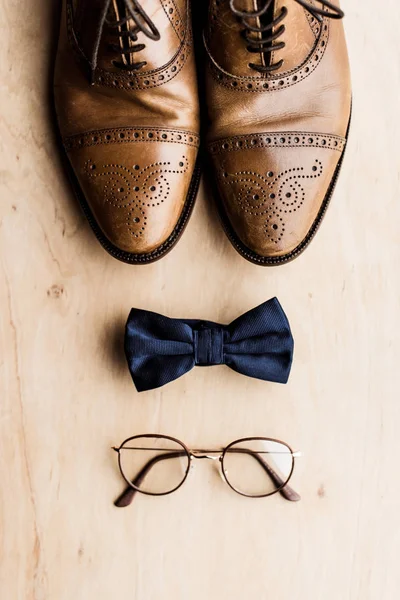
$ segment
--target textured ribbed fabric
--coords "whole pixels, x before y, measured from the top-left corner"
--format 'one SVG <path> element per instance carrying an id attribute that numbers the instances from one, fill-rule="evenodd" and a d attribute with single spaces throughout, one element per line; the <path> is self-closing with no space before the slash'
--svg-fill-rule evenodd
<path id="1" fill-rule="evenodd" d="M 217 323 L 201 320 L 172 319 L 153 312 L 137 309 L 132 309 L 128 318 L 125 335 L 125 353 L 134 383 L 138 391 L 145 391 L 162 386 L 178 378 L 189 371 L 195 366 L 207 366 L 223 364 L 240 373 L 254 378 L 281 383 L 287 382 L 291 368 L 294 344 L 288 320 L 277 298 L 273 298 L 239 317 L 229 325 L 221 325 Z"/>

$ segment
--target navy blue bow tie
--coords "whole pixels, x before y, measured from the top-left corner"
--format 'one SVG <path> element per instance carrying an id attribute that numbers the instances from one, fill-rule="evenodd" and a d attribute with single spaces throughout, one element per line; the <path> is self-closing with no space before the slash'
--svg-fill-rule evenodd
<path id="1" fill-rule="evenodd" d="M 222 325 L 212 322 L 201 320 L 172 319 L 153 312 L 137 309 L 132 309 L 128 318 L 125 335 L 125 351 L 129 367 L 135 386 L 139 392 L 160 387 L 178 378 L 189 371 L 195 366 L 207 366 L 223 364 L 240 373 L 254 378 L 281 383 L 287 382 L 291 368 L 294 342 L 287 318 L 277 298 L 273 298 L 239 317 L 229 325 Z"/>

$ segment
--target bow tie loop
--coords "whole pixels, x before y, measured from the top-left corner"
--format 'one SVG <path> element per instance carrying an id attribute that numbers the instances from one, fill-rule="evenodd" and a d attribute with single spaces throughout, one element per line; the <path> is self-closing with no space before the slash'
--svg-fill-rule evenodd
<path id="1" fill-rule="evenodd" d="M 195 360 L 195 364 L 199 366 L 211 366 L 221 364 L 224 362 L 224 352 L 223 348 L 224 340 L 224 333 L 223 328 L 219 327 L 212 328 L 205 327 L 193 331 L 193 336 Z"/>
<path id="2" fill-rule="evenodd" d="M 254 378 L 281 383 L 287 383 L 291 367 L 294 343 L 289 324 L 285 314 L 277 299 L 273 298 L 244 314 L 229 325 L 225 325 L 201 320 L 172 319 L 152 312 L 138 309 L 132 309 L 127 322 L 125 338 L 125 351 L 132 378 L 138 391 L 143 391 L 157 388 L 178 378 L 196 366 L 210 366 L 223 364 L 240 373 Z"/>

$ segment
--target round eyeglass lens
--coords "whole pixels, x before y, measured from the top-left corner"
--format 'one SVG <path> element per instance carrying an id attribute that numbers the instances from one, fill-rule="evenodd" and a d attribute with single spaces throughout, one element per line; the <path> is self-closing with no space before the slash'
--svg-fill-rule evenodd
<path id="1" fill-rule="evenodd" d="M 171 438 L 165 437 L 142 436 L 128 440 L 120 447 L 119 458 L 122 473 L 128 484 L 142 492 L 149 494 L 161 495 L 169 493 L 178 488 L 186 478 L 190 464 L 190 458 L 184 446 Z"/>
<path id="2" fill-rule="evenodd" d="M 287 483 L 292 473 L 294 460 L 290 448 L 280 441 L 264 439 L 251 439 L 235 442 L 226 448 L 223 457 L 222 465 L 225 476 L 230 485 L 238 492 L 244 495 L 258 497 L 273 494 Z"/>

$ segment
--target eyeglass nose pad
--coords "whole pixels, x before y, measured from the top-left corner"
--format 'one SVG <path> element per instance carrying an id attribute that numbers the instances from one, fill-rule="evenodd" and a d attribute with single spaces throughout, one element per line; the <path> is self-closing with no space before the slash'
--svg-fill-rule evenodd
<path id="1" fill-rule="evenodd" d="M 224 483 L 226 483 L 226 479 L 223 471 L 222 464 L 222 457 L 220 457 L 217 465 L 216 466 L 218 473 L 221 479 Z"/>

